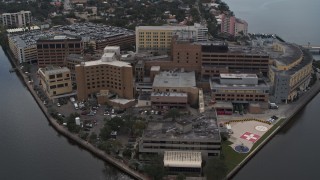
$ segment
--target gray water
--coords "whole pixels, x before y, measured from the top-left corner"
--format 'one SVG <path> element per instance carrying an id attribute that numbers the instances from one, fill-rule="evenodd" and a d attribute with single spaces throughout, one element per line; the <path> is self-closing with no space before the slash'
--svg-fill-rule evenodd
<path id="1" fill-rule="evenodd" d="M 11 65 L 0 46 L 0 82 L 1 86 L 0 91 L 0 125 L 1 123 L 0 137 L 1 141 L 0 146 L 0 180 L 82 180 L 129 179 L 126 175 L 122 174 L 118 170 L 98 159 L 91 154 L 70 142 L 65 138 L 61 136 L 49 125 L 47 120 L 35 102 L 31 95 L 22 83 L 15 73 L 9 73 Z"/>
<path id="2" fill-rule="evenodd" d="M 75 180 L 125 179 L 129 178 L 111 166 L 96 158 L 86 151 L 71 143 L 66 139 L 60 136 L 49 126 L 47 121 L 30 94 L 22 84 L 17 76 L 9 73 L 11 65 L 0 48 L 0 92 L 2 96 L 0 100 L 0 121 L 1 125 L 0 138 L 0 180 Z M 319 179 L 317 164 L 320 160 L 320 155 L 317 151 L 320 147 L 320 141 L 318 141 L 320 124 L 319 117 L 320 96 L 319 95 L 311 102 L 293 119 L 291 123 L 266 145 L 239 173 L 234 179 L 274 179 Z M 320 45 L 320 24 L 318 18 L 320 14 L 320 0 L 225 0 L 237 16 L 248 21 L 249 25 L 249 32 L 276 33 L 287 41 L 293 42 L 304 45 L 309 42 L 314 45 Z"/>
<path id="3" fill-rule="evenodd" d="M 320 128 L 320 113 L 319 109 L 320 103 L 320 95 L 318 94 L 291 122 L 268 143 L 234 178 L 238 180 L 275 180 L 320 179 L 319 170 L 320 155 L 318 151 L 320 147 L 320 142 L 318 139 L 320 136 L 319 126 Z M 249 32 L 254 33 L 276 33 L 288 42 L 293 42 L 298 44 L 305 45 L 309 42 L 313 45 L 320 45 L 320 24 L 318 19 L 320 16 L 320 0 L 225 0 L 237 17 L 247 20 L 249 24 Z M 320 56 L 315 56 L 315 59 L 320 59 Z"/>

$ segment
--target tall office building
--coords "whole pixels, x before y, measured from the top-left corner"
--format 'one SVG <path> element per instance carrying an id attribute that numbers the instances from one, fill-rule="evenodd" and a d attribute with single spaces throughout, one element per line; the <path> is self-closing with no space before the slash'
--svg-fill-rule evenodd
<path id="1" fill-rule="evenodd" d="M 194 24 L 194 26 L 137 26 L 136 29 L 136 48 L 137 52 L 141 52 L 145 51 L 162 53 L 166 53 L 170 51 L 172 37 L 176 34 L 184 35 L 185 36 L 196 40 L 197 41 L 203 41 L 207 40 L 207 36 L 208 28 L 200 24 Z"/>
<path id="2" fill-rule="evenodd" d="M 56 36 L 48 38 L 38 39 L 37 42 L 37 50 L 38 66 L 40 67 L 44 67 L 49 65 L 64 66 L 66 65 L 65 61 L 66 57 L 70 54 L 83 54 L 84 50 L 84 47 L 83 42 L 81 38 L 77 38 L 65 36 L 61 36 Z"/>
<path id="3" fill-rule="evenodd" d="M 246 35 L 248 31 L 248 23 L 245 21 L 235 17 L 235 16 L 230 15 L 222 14 L 221 21 L 221 33 L 226 33 L 235 36 L 240 35 L 240 31 L 241 32 Z"/>
<path id="4" fill-rule="evenodd" d="M 4 13 L 0 15 L 0 20 L 3 26 L 12 27 L 25 27 L 30 25 L 31 23 L 31 11 L 19 11 L 21 12 L 11 13 Z"/>

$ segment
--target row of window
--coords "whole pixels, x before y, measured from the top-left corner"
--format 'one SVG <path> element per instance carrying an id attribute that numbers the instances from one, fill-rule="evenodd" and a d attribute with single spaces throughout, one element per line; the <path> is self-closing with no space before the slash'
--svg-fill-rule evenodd
<path id="1" fill-rule="evenodd" d="M 63 84 L 52 85 L 51 84 L 50 89 L 54 89 L 59 88 L 68 87 L 69 84 L 67 83 L 65 83 Z"/>
<path id="2" fill-rule="evenodd" d="M 121 90 L 122 88 L 122 87 L 114 85 L 111 85 L 107 84 L 108 85 L 103 84 L 101 85 L 96 85 L 98 86 L 93 85 L 91 86 L 87 86 L 87 89 L 90 89 L 88 90 L 97 88 L 99 89 L 100 88 L 105 88 L 105 87 L 107 88 L 111 88 Z M 124 88 L 125 90 L 125 87 Z"/>
<path id="3" fill-rule="evenodd" d="M 150 149 L 169 149 L 174 150 L 172 149 L 187 150 L 220 150 L 220 149 L 218 146 L 217 148 L 211 147 L 179 147 L 181 146 L 175 147 L 159 146 L 143 146 L 143 148 Z"/>
<path id="4" fill-rule="evenodd" d="M 201 56 L 206 57 L 220 57 L 235 58 L 247 58 L 251 59 L 254 58 L 258 58 L 262 61 L 268 61 L 269 59 L 269 57 L 267 56 L 251 55 L 234 55 L 228 54 L 224 55 L 208 54 L 204 54 Z"/>
<path id="5" fill-rule="evenodd" d="M 81 46 L 82 48 L 81 43 L 73 43 L 69 44 L 65 45 L 67 44 L 37 44 L 37 49 L 41 49 L 56 48 L 67 48 L 65 47 L 70 48 L 81 48 Z"/>
<path id="6" fill-rule="evenodd" d="M 64 76 L 62 75 L 64 74 L 61 73 L 57 74 L 49 75 L 49 79 L 61 78 Z M 66 77 L 69 77 L 71 75 L 68 73 L 67 72 Z"/>
<path id="7" fill-rule="evenodd" d="M 215 96 L 220 97 L 220 96 L 225 97 L 223 96 L 232 97 L 253 97 L 257 98 L 258 97 L 266 97 L 266 95 L 254 95 L 250 94 L 252 95 L 246 94 L 247 95 L 241 94 L 215 94 Z"/>
<path id="8" fill-rule="evenodd" d="M 242 99 L 238 98 L 234 99 L 236 98 L 214 98 L 218 101 L 252 101 L 259 102 L 257 101 L 264 102 L 267 100 L 263 99 L 248 99 L 240 98 Z"/>
<path id="9" fill-rule="evenodd" d="M 157 32 L 139 32 L 139 35 L 145 35 L 143 34 L 152 35 L 150 34 L 156 35 L 161 34 L 159 35 L 164 35 L 167 33 L 165 32 L 159 32 L 161 33 Z M 167 32 L 168 35 L 172 35 L 172 32 Z"/>
<path id="10" fill-rule="evenodd" d="M 188 141 L 160 141 L 148 140 L 144 140 L 143 143 L 155 143 L 160 144 L 158 143 L 163 144 L 185 144 L 200 145 L 220 145 L 220 142 L 204 142 Z"/>

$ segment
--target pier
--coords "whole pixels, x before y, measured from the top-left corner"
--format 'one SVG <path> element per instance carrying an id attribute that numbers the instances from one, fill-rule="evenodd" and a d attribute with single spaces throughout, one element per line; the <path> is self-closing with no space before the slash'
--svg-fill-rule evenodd
<path id="1" fill-rule="evenodd" d="M 309 50 L 310 53 L 316 55 L 320 55 L 320 45 L 304 45 L 301 47 L 303 47 Z"/>

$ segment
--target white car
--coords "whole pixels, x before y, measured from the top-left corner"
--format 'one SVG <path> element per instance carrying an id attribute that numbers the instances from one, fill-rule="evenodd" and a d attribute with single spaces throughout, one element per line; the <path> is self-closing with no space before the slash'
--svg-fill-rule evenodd
<path id="1" fill-rule="evenodd" d="M 271 118 L 270 117 L 267 121 L 271 123 L 275 121 L 275 119 Z"/>
<path id="2" fill-rule="evenodd" d="M 60 107 L 61 106 L 60 103 L 57 103 L 57 107 Z"/>
<path id="3" fill-rule="evenodd" d="M 70 100 L 73 104 L 75 102 L 75 98 L 71 97 L 70 96 Z"/>

